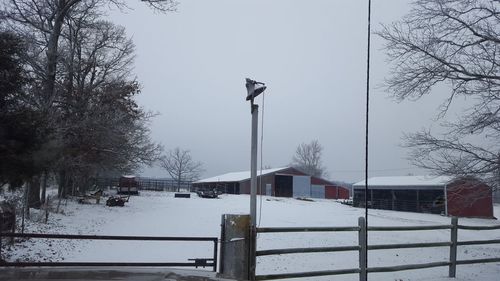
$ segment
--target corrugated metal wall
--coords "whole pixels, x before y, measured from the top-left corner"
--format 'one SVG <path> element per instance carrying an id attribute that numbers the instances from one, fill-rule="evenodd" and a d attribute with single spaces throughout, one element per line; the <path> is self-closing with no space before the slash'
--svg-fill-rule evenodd
<path id="1" fill-rule="evenodd" d="M 448 215 L 452 216 L 467 217 L 474 217 L 491 218 L 494 216 L 493 211 L 493 205 L 492 192 L 489 186 L 478 182 L 463 180 L 458 180 L 448 185 L 447 189 L 448 211 Z"/>
<path id="2" fill-rule="evenodd" d="M 311 181 L 310 176 L 300 176 L 294 175 L 293 178 L 293 196 L 294 198 L 301 197 L 311 197 Z"/>
<path id="3" fill-rule="evenodd" d="M 323 199 L 326 198 L 325 195 L 325 186 L 323 185 L 311 185 L 311 197 L 314 198 L 319 198 Z"/>

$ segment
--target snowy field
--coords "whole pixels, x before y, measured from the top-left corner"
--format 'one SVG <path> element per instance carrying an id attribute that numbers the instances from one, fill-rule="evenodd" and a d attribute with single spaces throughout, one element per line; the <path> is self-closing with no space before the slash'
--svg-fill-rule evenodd
<path id="1" fill-rule="evenodd" d="M 169 236 L 220 236 L 221 214 L 243 214 L 249 211 L 249 197 L 245 195 L 222 195 L 220 199 L 202 199 L 193 194 L 191 198 L 174 198 L 173 193 L 153 192 L 142 192 L 140 196 L 133 196 L 125 207 L 106 207 L 102 201 L 100 205 L 82 205 L 68 200 L 62 207 L 65 214 L 51 214 L 48 224 L 28 223 L 27 230 L 35 232 L 78 234 Z M 8 260 L 87 261 L 185 262 L 189 258 L 212 256 L 212 242 L 137 242 L 115 241 L 80 241 L 31 239 L 17 244 L 7 252 Z M 365 210 L 343 205 L 334 201 L 326 200 L 305 201 L 293 199 L 262 197 L 260 226 L 355 226 Z M 299 254 L 258 257 L 257 274 L 277 273 L 354 268 L 358 266 L 358 252 L 341 252 L 337 253 Z M 369 274 L 369 280 L 472 280 L 500 280 L 500 263 L 457 266 L 457 279 L 447 278 L 448 267 L 384 273 Z M 357 232 L 340 233 L 304 233 L 260 234 L 257 241 L 257 249 L 288 248 L 318 246 L 344 246 L 357 245 Z M 390 250 L 375 250 L 369 252 L 369 266 L 385 266 L 442 261 L 449 260 L 449 247 Z M 396 226 L 450 224 L 450 218 L 437 215 L 377 210 L 369 210 L 369 224 L 373 226 Z M 450 230 L 410 232 L 369 232 L 369 243 L 376 244 L 450 241 Z M 458 259 L 500 257 L 500 245 L 482 245 L 478 246 L 461 246 L 458 250 Z M 500 231 L 477 231 L 459 230 L 459 240 L 500 239 Z M 499 225 L 500 221 L 483 219 L 460 219 L 458 223 L 466 225 Z M 360 280 L 356 274 L 331 277 L 311 278 L 306 280 Z M 495 207 L 495 216 L 500 217 L 500 205 Z"/>

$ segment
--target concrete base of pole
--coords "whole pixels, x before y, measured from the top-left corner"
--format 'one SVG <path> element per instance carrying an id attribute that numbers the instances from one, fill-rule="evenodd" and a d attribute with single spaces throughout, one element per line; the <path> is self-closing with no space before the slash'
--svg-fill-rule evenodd
<path id="1" fill-rule="evenodd" d="M 226 278 L 231 278 L 239 280 L 249 280 L 250 258 L 251 241 L 250 240 L 250 215 L 240 215 L 224 214 L 222 217 L 221 246 L 220 255 L 220 276 Z"/>

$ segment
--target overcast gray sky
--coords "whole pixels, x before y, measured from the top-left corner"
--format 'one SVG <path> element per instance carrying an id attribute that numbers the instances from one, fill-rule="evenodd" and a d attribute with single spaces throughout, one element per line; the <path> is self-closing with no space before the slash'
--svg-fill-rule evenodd
<path id="1" fill-rule="evenodd" d="M 367 17 L 367 0 L 279 1 L 181 0 L 176 13 L 160 14 L 154 12 L 138 1 L 129 1 L 133 10 L 111 13 L 112 21 L 125 27 L 135 43 L 137 54 L 135 72 L 144 89 L 138 101 L 146 108 L 161 114 L 152 121 L 152 135 L 154 140 L 163 144 L 167 150 L 178 147 L 191 150 L 193 158 L 204 163 L 204 177 L 235 171 L 250 170 L 250 129 L 251 119 L 249 102 L 245 101 L 246 93 L 244 77 L 248 77 L 266 83 L 264 127 L 264 164 L 274 168 L 288 165 L 298 144 L 316 139 L 324 146 L 323 160 L 331 179 L 354 182 L 362 179 L 364 174 L 364 141 Z M 395 103 L 379 86 L 389 71 L 382 42 L 376 35 L 372 35 L 371 95 L 370 112 L 370 176 L 420 174 L 425 172 L 412 167 L 407 158 L 407 150 L 400 147 L 402 132 L 410 132 L 432 125 L 439 105 L 446 93 L 445 89 L 435 91 L 435 95 L 413 102 Z M 372 6 L 372 30 L 380 29 L 380 23 L 389 23 L 402 17 L 410 8 L 408 0 L 374 0 Z M 143 176 L 166 177 L 167 173 L 159 168 L 143 170 Z"/>

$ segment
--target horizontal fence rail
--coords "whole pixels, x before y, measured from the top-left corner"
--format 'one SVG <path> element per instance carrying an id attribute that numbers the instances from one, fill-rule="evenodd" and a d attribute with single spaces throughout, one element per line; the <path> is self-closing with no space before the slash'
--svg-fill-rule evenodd
<path id="1" fill-rule="evenodd" d="M 368 250 L 380 250 L 393 249 L 414 248 L 438 247 L 450 246 L 453 244 L 450 242 L 428 242 L 426 243 L 398 244 L 386 244 L 372 245 L 368 245 Z"/>
<path id="2" fill-rule="evenodd" d="M 477 245 L 494 244 L 500 244 L 500 239 L 494 239 L 492 240 L 486 240 L 468 241 L 458 241 L 457 244 L 458 246 L 467 245 Z"/>
<path id="3" fill-rule="evenodd" d="M 266 250 L 256 251 L 256 256 L 275 255 L 287 254 L 304 253 L 312 253 L 329 252 L 352 251 L 358 251 L 360 247 L 358 246 L 340 246 L 338 247 L 328 247 L 306 248 L 292 248 L 282 249 Z"/>
<path id="4" fill-rule="evenodd" d="M 273 255 L 292 254 L 313 253 L 351 251 L 360 251 L 361 246 L 357 245 L 351 246 L 323 247 L 295 248 L 262 250 L 255 252 L 255 256 L 266 256 Z M 292 278 L 300 278 L 339 275 L 350 274 L 356 274 L 361 272 L 360 268 L 351 268 L 349 269 L 328 270 L 320 271 L 300 272 L 276 274 L 256 275 L 254 280 L 270 280 Z M 345 227 L 271 227 L 257 228 L 255 233 L 285 233 L 330 232 L 359 232 L 362 228 L 359 226 L 347 226 Z"/>
<path id="5" fill-rule="evenodd" d="M 500 225 L 492 226 L 473 226 L 457 225 L 458 229 L 471 230 L 495 230 L 500 229 Z"/>
<path id="6" fill-rule="evenodd" d="M 416 264 L 412 264 L 396 266 L 378 267 L 369 267 L 367 268 L 367 272 L 391 272 L 408 270 L 421 269 L 437 267 L 448 266 L 450 265 L 450 262 L 430 262 L 432 263 Z"/>
<path id="7" fill-rule="evenodd" d="M 295 232 L 331 232 L 352 231 L 359 231 L 360 227 L 271 227 L 267 228 L 258 228 L 255 230 L 259 233 L 274 233 Z"/>
<path id="8" fill-rule="evenodd" d="M 256 257 L 262 256 L 291 254 L 314 253 L 349 251 L 359 251 L 360 259 L 360 268 L 289 273 L 275 274 L 256 275 L 254 280 L 269 280 L 291 278 L 322 276 L 349 274 L 360 274 L 360 280 L 366 280 L 366 273 L 385 272 L 391 272 L 449 266 L 449 277 L 455 277 L 457 265 L 485 263 L 495 263 L 500 262 L 500 258 L 490 258 L 466 260 L 457 260 L 457 246 L 476 245 L 500 244 L 500 239 L 462 241 L 458 241 L 458 229 L 480 231 L 500 229 L 500 225 L 490 226 L 471 226 L 459 225 L 457 218 L 451 218 L 451 224 L 441 225 L 415 226 L 370 226 L 365 229 L 364 218 L 360 218 L 359 226 L 347 227 L 275 227 L 257 228 L 255 233 L 277 233 L 306 232 L 329 232 L 352 231 L 358 232 L 359 244 L 351 246 L 295 248 L 260 250 L 255 252 Z M 411 249 L 409 248 L 429 248 L 432 247 L 450 247 L 450 257 L 449 261 L 444 261 L 414 264 L 392 266 L 372 267 L 368 267 L 362 263 L 363 257 L 366 250 Z M 366 249 L 362 234 L 366 231 L 418 231 L 447 230 L 450 229 L 450 241 L 414 243 L 388 244 L 368 245 Z"/>
<path id="9" fill-rule="evenodd" d="M 174 237 L 152 236 L 123 236 L 101 235 L 83 235 L 61 234 L 50 234 L 28 233 L 0 233 L 1 237 L 35 238 L 58 239 L 67 239 L 90 240 L 109 240 L 142 241 L 217 241 L 219 238 L 211 237 Z"/>
<path id="10" fill-rule="evenodd" d="M 467 264 L 487 263 L 491 263 L 500 262 L 500 258 L 486 258 L 484 259 L 465 260 L 460 260 L 456 261 L 456 264 L 462 265 Z"/>
<path id="11" fill-rule="evenodd" d="M 430 230 L 451 229 L 453 225 L 430 225 L 428 226 L 370 226 L 368 227 L 368 231 L 419 231 Z"/>
<path id="12" fill-rule="evenodd" d="M 174 266 L 179 267 L 212 267 L 215 273 L 217 269 L 217 257 L 218 237 L 174 237 L 152 236 L 122 236 L 100 235 L 80 235 L 58 234 L 21 233 L 0 233 L 0 258 L 2 249 L 1 238 L 6 237 L 32 238 L 51 239 L 89 240 L 107 240 L 130 241 L 156 241 L 197 242 L 212 242 L 214 247 L 213 252 L 213 257 L 207 258 L 201 258 L 189 259 L 191 262 L 14 262 L 0 261 L 0 266 L 9 267 L 16 267 L 37 266 L 41 267 L 56 266 L 93 266 L 97 267 L 104 266 L 137 266 L 160 267 Z"/>
<path id="13" fill-rule="evenodd" d="M 270 280 L 290 278 L 318 277 L 323 276 L 340 275 L 357 273 L 361 272 L 359 268 L 356 268 L 352 269 L 329 270 L 325 271 L 315 271 L 307 272 L 289 273 L 277 274 L 261 275 L 255 276 L 255 280 Z"/>

